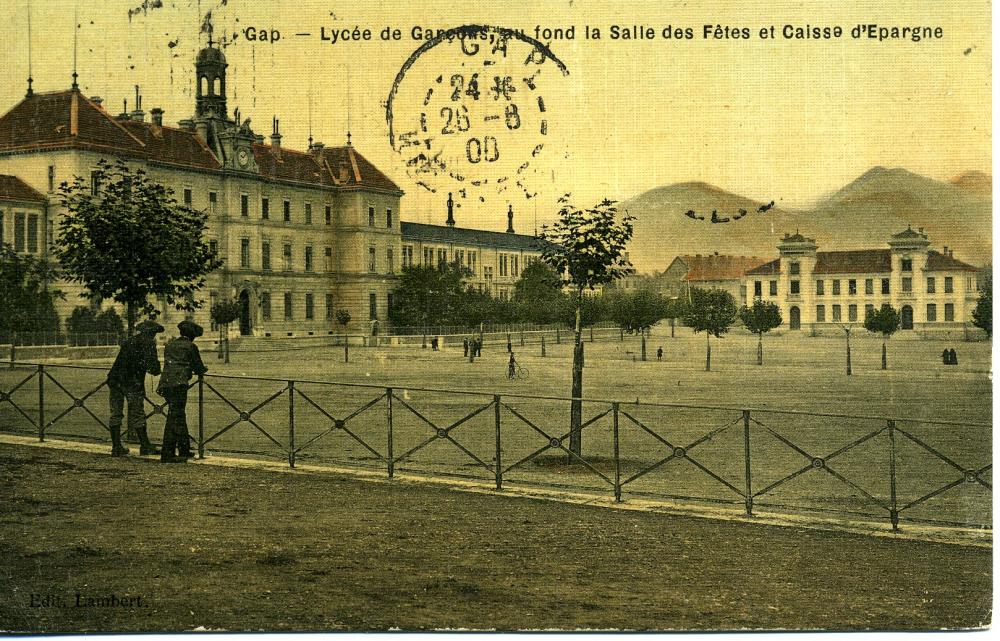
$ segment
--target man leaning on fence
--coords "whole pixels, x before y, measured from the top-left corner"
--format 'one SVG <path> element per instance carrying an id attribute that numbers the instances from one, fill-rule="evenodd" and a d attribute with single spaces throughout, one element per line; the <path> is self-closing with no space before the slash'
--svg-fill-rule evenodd
<path id="1" fill-rule="evenodd" d="M 203 364 L 198 348 L 193 341 L 203 334 L 203 327 L 186 320 L 178 324 L 180 336 L 168 342 L 164 352 L 164 365 L 157 391 L 167 401 L 168 411 L 161 450 L 161 462 L 183 462 L 192 456 L 186 418 L 186 405 L 189 379 L 194 375 L 201 375 L 207 372 L 207 367 Z"/>
<path id="2" fill-rule="evenodd" d="M 147 320 L 139 324 L 136 329 L 137 333 L 123 342 L 106 380 L 109 389 L 110 419 L 109 424 L 112 441 L 112 456 L 125 456 L 130 452 L 121 442 L 121 429 L 126 401 L 128 408 L 128 431 L 139 438 L 141 455 L 157 454 L 148 437 L 144 407 L 146 374 L 159 375 L 161 370 L 156 350 L 155 335 L 164 331 L 164 327 L 153 321 Z"/>

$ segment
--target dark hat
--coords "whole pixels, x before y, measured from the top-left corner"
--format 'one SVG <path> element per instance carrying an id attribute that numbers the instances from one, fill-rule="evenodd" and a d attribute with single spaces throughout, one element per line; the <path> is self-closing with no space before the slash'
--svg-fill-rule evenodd
<path id="1" fill-rule="evenodd" d="M 156 322 L 151 320 L 146 320 L 136 325 L 136 332 L 141 333 L 145 333 L 158 334 L 164 332 L 165 330 L 163 326 Z"/>
<path id="2" fill-rule="evenodd" d="M 181 335 L 191 338 L 201 337 L 204 332 L 203 328 L 199 325 L 189 320 L 184 320 L 177 325 L 178 329 Z"/>

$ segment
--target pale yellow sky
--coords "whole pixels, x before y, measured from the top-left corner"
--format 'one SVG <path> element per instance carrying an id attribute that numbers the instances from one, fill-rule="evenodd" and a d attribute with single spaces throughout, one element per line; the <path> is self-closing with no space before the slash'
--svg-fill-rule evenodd
<path id="1" fill-rule="evenodd" d="M 83 92 L 103 96 L 116 114 L 127 96 L 131 110 L 135 83 L 142 86 L 144 110 L 160 105 L 170 124 L 193 114 L 193 56 L 203 41 L 198 32 L 202 15 L 211 8 L 217 35 L 251 26 L 280 30 L 283 39 L 275 44 L 238 41 L 227 48 L 230 110 L 237 105 L 259 133 L 269 134 L 272 114 L 280 117 L 286 147 L 306 147 L 310 93 L 314 137 L 328 144 L 342 144 L 347 124 L 348 76 L 354 146 L 402 186 L 404 218 L 440 221 L 445 192 L 460 187 L 442 176 L 431 181 L 438 193 L 430 194 L 407 173 L 404 158 L 389 146 L 384 104 L 399 67 L 422 42 L 411 38 L 411 27 L 443 28 L 475 23 L 522 29 L 533 36 L 535 25 L 576 28 L 575 39 L 547 42 L 570 71 L 564 79 L 549 66 L 538 82 L 547 102 L 548 134 L 540 138 L 536 113 L 530 134 L 504 143 L 503 161 L 496 167 L 468 167 L 488 176 L 490 169 L 505 173 L 541 139 L 546 148 L 532 162 L 530 181 L 539 196 L 527 202 L 522 194 L 484 190 L 485 204 L 468 191 L 460 223 L 503 229 L 508 200 L 520 217 L 549 218 L 556 195 L 571 190 L 583 204 L 606 196 L 623 199 L 664 184 L 698 179 L 750 197 L 798 206 L 836 189 L 874 165 L 899 166 L 940 179 L 968 170 L 991 171 L 991 54 L 990 9 L 988 2 L 700 2 L 522 1 L 445 3 L 420 0 L 404 2 L 163 0 L 164 7 L 128 17 L 143 0 L 95 2 L 79 1 L 78 69 Z M 32 1 L 35 91 L 63 90 L 71 84 L 74 0 Z M 0 88 L 0 109 L 6 110 L 23 96 L 27 71 L 27 0 L 8 0 L 0 9 L 8 35 L 0 46 L 5 67 Z M 399 105 L 417 114 L 423 89 L 435 73 L 453 73 L 456 58 L 441 47 L 423 56 L 407 78 Z M 922 42 L 855 40 L 849 32 L 858 23 L 942 27 L 944 38 Z M 612 41 L 610 26 L 692 27 L 693 40 Z M 779 33 L 784 25 L 843 26 L 843 37 L 827 41 L 782 40 Z M 320 28 L 372 28 L 373 41 L 331 44 L 320 40 Z M 702 39 L 706 23 L 750 28 L 750 40 Z M 385 25 L 402 29 L 402 40 L 383 43 L 377 34 Z M 584 24 L 601 28 L 603 40 L 584 40 Z M 778 39 L 760 40 L 759 29 L 776 24 Z"/>

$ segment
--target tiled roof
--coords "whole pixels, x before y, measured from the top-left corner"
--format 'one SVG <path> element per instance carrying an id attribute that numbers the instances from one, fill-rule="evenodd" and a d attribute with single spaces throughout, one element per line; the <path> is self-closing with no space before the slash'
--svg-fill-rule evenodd
<path id="1" fill-rule="evenodd" d="M 860 250 L 817 252 L 814 273 L 819 274 L 862 273 L 887 273 L 891 271 L 891 249 L 868 249 Z"/>
<path id="2" fill-rule="evenodd" d="M 780 259 L 776 259 L 749 270 L 746 273 L 747 276 L 756 275 L 774 275 L 780 273 Z"/>
<path id="3" fill-rule="evenodd" d="M 472 245 L 511 250 L 518 250 L 540 252 L 544 241 L 537 237 L 511 233 L 469 229 L 402 221 L 401 226 L 402 241 L 414 241 L 463 245 Z"/>
<path id="4" fill-rule="evenodd" d="M 205 169 L 219 169 L 221 165 L 204 142 L 194 133 L 186 130 L 171 127 L 157 126 L 151 123 L 135 121 L 122 121 L 121 124 L 142 143 L 145 152 L 151 160 Z"/>
<path id="5" fill-rule="evenodd" d="M 680 257 L 689 269 L 682 280 L 690 282 L 703 281 L 739 280 L 748 271 L 766 262 L 766 258 L 754 257 L 710 254 L 712 255 L 687 255 Z"/>
<path id="6" fill-rule="evenodd" d="M 932 250 L 928 252 L 926 271 L 969 271 L 978 272 L 979 268 L 963 262 L 950 256 Z"/>
<path id="7" fill-rule="evenodd" d="M 334 177 L 339 180 L 339 168 L 342 164 L 347 170 L 347 179 L 342 186 L 359 186 L 392 191 L 400 191 L 399 187 L 390 179 L 365 158 L 353 147 L 331 147 L 322 149 L 322 157 Z"/>
<path id="8" fill-rule="evenodd" d="M 45 196 L 30 186 L 18 177 L 9 175 L 0 175 L 0 201 L 13 201 L 43 202 L 47 201 Z"/>
<path id="9" fill-rule="evenodd" d="M 334 182 L 328 171 L 314 157 L 309 154 L 282 148 L 278 154 L 274 152 L 273 148 L 267 145 L 256 144 L 253 148 L 254 156 L 261 176 L 272 179 L 287 180 L 310 183 L 322 186 L 333 186 Z"/>

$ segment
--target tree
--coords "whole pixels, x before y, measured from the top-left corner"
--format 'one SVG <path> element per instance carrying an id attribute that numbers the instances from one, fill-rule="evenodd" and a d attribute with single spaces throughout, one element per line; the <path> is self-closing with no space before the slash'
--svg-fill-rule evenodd
<path id="1" fill-rule="evenodd" d="M 210 309 L 210 315 L 213 323 L 220 328 L 219 358 L 225 358 L 225 363 L 229 363 L 229 331 L 231 323 L 239 319 L 241 312 L 241 307 L 240 303 L 232 299 L 217 301 Z"/>
<path id="2" fill-rule="evenodd" d="M 565 306 L 566 295 L 562 291 L 560 277 L 546 262 L 538 261 L 526 266 L 515 286 L 513 300 L 517 308 L 517 315 L 520 320 L 544 325 L 558 321 Z"/>
<path id="3" fill-rule="evenodd" d="M 720 338 L 727 332 L 736 320 L 737 316 L 737 308 L 733 296 L 727 291 L 719 289 L 712 289 L 690 288 L 690 301 L 685 306 L 682 321 L 696 333 L 706 331 L 706 371 L 710 371 L 711 363 L 711 351 L 710 336 Z"/>
<path id="4" fill-rule="evenodd" d="M 543 240 L 542 259 L 562 278 L 562 282 L 574 290 L 575 310 L 574 354 L 572 372 L 572 396 L 570 420 L 570 451 L 578 456 L 582 455 L 582 413 L 583 367 L 582 316 L 585 290 L 609 284 L 622 277 L 634 273 L 626 254 L 626 247 L 633 234 L 633 217 L 626 213 L 619 222 L 614 201 L 605 199 L 592 208 L 581 210 L 569 202 L 570 194 L 559 198 L 560 208 L 558 220 L 553 224 L 543 226 L 541 236 Z"/>
<path id="5" fill-rule="evenodd" d="M 427 266 L 409 266 L 403 269 L 393 296 L 393 306 L 389 311 L 390 319 L 394 324 L 404 326 L 419 326 L 453 324 L 456 320 L 461 300 L 466 290 L 463 280 L 467 272 L 464 268 L 451 264 L 439 268 Z"/>
<path id="6" fill-rule="evenodd" d="M 64 298 L 60 291 L 48 289 L 48 283 L 57 276 L 56 270 L 45 261 L 29 255 L 18 255 L 8 245 L 0 244 L 0 335 L 3 341 L 11 341 L 15 332 L 56 332 L 59 327 L 59 320 L 54 307 L 54 300 Z"/>
<path id="7" fill-rule="evenodd" d="M 749 331 L 758 335 L 757 365 L 763 365 L 762 337 L 766 333 L 780 326 L 783 321 L 779 307 L 772 302 L 756 299 L 751 308 L 745 305 L 740 309 L 739 316 L 744 325 Z"/>
<path id="8" fill-rule="evenodd" d="M 684 312 L 684 300 L 677 298 L 667 299 L 667 302 L 664 312 L 664 318 L 670 319 L 671 334 L 671 338 L 674 338 L 675 332 L 676 319 L 682 317 Z"/>
<path id="9" fill-rule="evenodd" d="M 193 311 L 201 305 L 193 296 L 205 284 L 205 275 L 223 265 L 203 240 L 208 214 L 177 203 L 172 190 L 150 180 L 142 169 L 133 170 L 122 160 L 112 163 L 102 159 L 91 177 L 92 185 L 78 175 L 72 182 L 60 185 L 61 203 L 67 213 L 61 220 L 54 252 L 67 278 L 86 287 L 85 297 L 115 300 L 125 306 L 128 332 L 132 333 L 138 316 L 145 315 L 154 318 L 159 313 L 149 299 L 160 296 L 178 310 Z"/>
<path id="10" fill-rule="evenodd" d="M 632 292 L 617 291 L 608 297 L 607 307 L 609 319 L 618 324 L 621 329 L 629 334 L 638 333 L 641 338 L 641 360 L 646 361 L 646 331 L 660 320 L 666 316 L 667 301 L 659 293 L 646 289 L 638 289 Z"/>
<path id="11" fill-rule="evenodd" d="M 879 310 L 870 309 L 866 313 L 864 324 L 865 329 L 872 333 L 881 333 L 883 338 L 882 349 L 882 369 L 887 370 L 887 352 L 886 343 L 890 336 L 899 329 L 901 320 L 899 312 L 888 303 L 884 303 Z"/>
<path id="12" fill-rule="evenodd" d="M 992 337 L 992 275 L 989 271 L 984 277 L 979 299 L 972 313 L 974 325 L 982 329 L 987 333 L 988 337 Z"/>
<path id="13" fill-rule="evenodd" d="M 336 321 L 342 326 L 342 330 L 346 332 L 346 328 L 352 319 L 351 314 L 347 310 L 343 309 L 338 309 L 335 315 Z"/>

